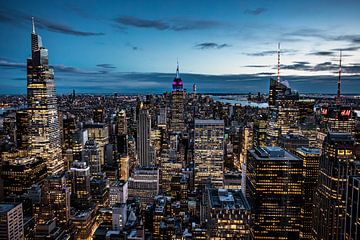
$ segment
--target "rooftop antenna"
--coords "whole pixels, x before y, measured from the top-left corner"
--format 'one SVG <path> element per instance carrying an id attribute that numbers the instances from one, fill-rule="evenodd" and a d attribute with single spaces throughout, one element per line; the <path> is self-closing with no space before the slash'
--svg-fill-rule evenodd
<path id="1" fill-rule="evenodd" d="M 277 76 L 277 82 L 280 82 L 280 41 L 278 44 L 278 48 L 277 52 L 278 56 L 278 62 L 277 71 L 278 69 Z"/>
<path id="2" fill-rule="evenodd" d="M 337 85 L 337 95 L 336 104 L 339 105 L 341 100 L 341 81 L 342 65 L 342 50 L 340 50 L 339 68 L 339 73 Z"/>
<path id="3" fill-rule="evenodd" d="M 35 34 L 35 24 L 34 17 L 32 17 L 32 33 Z"/>

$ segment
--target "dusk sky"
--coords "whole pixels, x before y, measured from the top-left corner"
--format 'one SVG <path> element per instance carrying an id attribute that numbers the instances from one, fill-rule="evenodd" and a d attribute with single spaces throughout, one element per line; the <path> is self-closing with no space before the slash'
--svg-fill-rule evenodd
<path id="1" fill-rule="evenodd" d="M 178 58 L 180 65 L 180 71 L 186 88 L 190 89 L 195 82 L 200 92 L 230 92 L 239 93 L 268 91 L 269 78 L 276 75 L 277 56 L 276 51 L 278 42 L 281 42 L 281 74 L 296 91 L 303 92 L 313 92 L 336 93 L 336 87 L 339 49 L 343 49 L 343 93 L 360 93 L 360 0 L 294 1 L 266 0 L 262 1 L 134 1 L 17 1 L 13 0 L 0 2 L 0 94 L 26 93 L 26 58 L 30 56 L 31 16 L 35 16 L 36 30 L 42 37 L 44 46 L 49 49 L 49 60 L 55 71 L 55 77 L 58 93 L 68 93 L 74 89 L 78 92 L 109 93 L 157 93 L 170 90 Z"/>

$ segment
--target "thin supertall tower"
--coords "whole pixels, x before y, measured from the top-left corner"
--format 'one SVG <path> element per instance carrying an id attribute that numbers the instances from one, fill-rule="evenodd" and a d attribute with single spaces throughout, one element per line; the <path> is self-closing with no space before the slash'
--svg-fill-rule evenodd
<path id="1" fill-rule="evenodd" d="M 337 85 L 337 95 L 336 104 L 339 105 L 341 104 L 341 81 L 342 65 L 342 52 L 340 49 L 339 69 L 339 73 Z"/>
<path id="2" fill-rule="evenodd" d="M 47 166 L 48 174 L 51 175 L 59 172 L 63 170 L 64 164 L 61 154 L 61 148 L 59 122 L 57 106 L 57 102 L 54 78 L 54 69 L 48 65 L 48 50 L 42 45 L 42 41 L 40 35 L 36 34 L 34 18 L 32 18 L 32 25 L 31 44 L 32 54 L 27 60 L 27 93 L 29 120 L 30 152 L 32 156 L 43 158 Z"/>

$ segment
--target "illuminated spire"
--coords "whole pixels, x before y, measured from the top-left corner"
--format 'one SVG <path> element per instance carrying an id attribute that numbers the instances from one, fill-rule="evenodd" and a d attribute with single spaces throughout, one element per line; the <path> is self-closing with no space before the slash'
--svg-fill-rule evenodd
<path id="1" fill-rule="evenodd" d="M 337 97 L 336 102 L 339 106 L 341 99 L 341 81 L 342 65 L 342 50 L 340 50 L 339 68 L 338 86 L 337 87 Z"/>
<path id="2" fill-rule="evenodd" d="M 277 76 L 277 81 L 280 82 L 280 41 L 278 44 L 278 51 L 277 49 L 278 57 L 278 62 L 277 71 L 278 69 Z"/>
<path id="3" fill-rule="evenodd" d="M 179 73 L 179 63 L 177 59 L 177 64 L 176 77 L 177 79 L 180 78 Z"/>
<path id="4" fill-rule="evenodd" d="M 34 17 L 32 17 L 32 33 L 35 34 L 35 24 Z"/>

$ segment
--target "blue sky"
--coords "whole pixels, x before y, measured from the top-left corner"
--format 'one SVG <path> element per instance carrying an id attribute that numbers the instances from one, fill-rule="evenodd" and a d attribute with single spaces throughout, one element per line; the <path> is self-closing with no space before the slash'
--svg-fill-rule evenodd
<path id="1" fill-rule="evenodd" d="M 343 93 L 360 93 L 360 0 L 296 1 L 269 0 L 265 1 L 133 1 L 0 1 L 0 94 L 26 93 L 26 59 L 30 54 L 31 15 L 35 17 L 38 33 L 42 36 L 44 44 L 49 50 L 49 63 L 55 67 L 56 84 L 59 93 L 71 92 L 73 88 L 79 92 L 151 92 L 171 91 L 171 84 L 178 58 L 185 87 L 190 89 L 194 81 L 202 92 L 267 92 L 269 76 L 275 76 L 277 59 L 276 53 L 277 43 L 281 41 L 281 75 L 290 82 L 291 86 L 301 92 L 336 92 L 336 77 L 339 49 L 343 49 L 344 78 Z"/>

